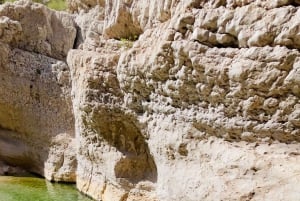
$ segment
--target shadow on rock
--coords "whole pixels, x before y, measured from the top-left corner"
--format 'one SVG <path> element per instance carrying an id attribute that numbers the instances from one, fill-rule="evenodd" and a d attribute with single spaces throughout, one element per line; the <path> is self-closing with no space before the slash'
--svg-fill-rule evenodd
<path id="1" fill-rule="evenodd" d="M 97 126 L 94 127 L 97 131 L 110 146 L 114 147 L 123 154 L 119 161 L 115 165 L 114 170 L 116 178 L 122 178 L 127 180 L 132 183 L 138 183 L 139 181 L 148 180 L 156 183 L 157 177 L 157 170 L 156 165 L 152 156 L 151 155 L 145 138 L 138 127 L 135 119 L 130 115 L 125 113 L 119 109 L 115 109 L 103 108 L 103 112 L 98 112 L 93 114 L 93 119 L 97 121 Z"/>

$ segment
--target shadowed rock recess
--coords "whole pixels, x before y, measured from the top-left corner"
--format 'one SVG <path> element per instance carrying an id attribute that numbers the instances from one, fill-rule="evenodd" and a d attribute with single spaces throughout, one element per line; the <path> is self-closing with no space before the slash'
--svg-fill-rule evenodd
<path id="1" fill-rule="evenodd" d="M 295 0 L 155 0 L 151 1 L 141 0 L 68 0 L 69 13 L 51 10 L 40 4 L 24 0 L 0 5 L 0 175 L 11 174 L 27 171 L 37 173 L 52 181 L 76 182 L 78 190 L 99 201 L 142 201 L 257 200 L 300 200 L 300 166 L 300 2 Z"/>

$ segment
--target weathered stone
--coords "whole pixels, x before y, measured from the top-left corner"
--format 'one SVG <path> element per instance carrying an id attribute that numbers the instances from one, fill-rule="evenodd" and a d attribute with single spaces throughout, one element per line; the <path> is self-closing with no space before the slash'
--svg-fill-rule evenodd
<path id="1" fill-rule="evenodd" d="M 9 3 L 0 6 L 0 41 L 3 42 L 8 43 L 14 47 L 52 57 L 61 60 L 65 58 L 69 50 L 73 47 L 76 34 L 76 29 L 74 24 L 73 17 L 66 13 L 51 10 L 40 4 L 36 4 L 29 1 L 19 1 L 13 4 Z"/>
<path id="2" fill-rule="evenodd" d="M 13 49 L 8 52 L 7 58 L 9 62 L 1 65 L 0 80 L 0 97 L 0 122 L 1 128 L 0 133 L 8 139 L 3 142 L 7 144 L 11 137 L 13 147 L 5 149 L 1 149 L 0 155 L 3 159 L 12 164 L 22 161 L 23 165 L 29 170 L 43 175 L 48 174 L 48 169 L 43 165 L 49 156 L 49 150 L 52 145 L 57 146 L 51 139 L 60 134 L 65 134 L 70 137 L 74 136 L 73 123 L 73 118 L 71 108 L 70 92 L 68 66 L 63 62 L 43 56 L 17 49 Z M 12 150 L 14 150 L 14 156 L 10 156 Z M 47 161 L 50 163 L 57 163 L 55 161 Z"/>
<path id="3" fill-rule="evenodd" d="M 98 200 L 110 201 L 157 200 L 165 201 L 228 200 L 283 200 L 297 200 L 300 196 L 297 189 L 299 182 L 300 102 L 299 55 L 299 2 L 284 0 L 271 1 L 237 0 L 176 0 L 150 1 L 124 0 L 90 1 L 69 1 L 69 9 L 76 14 L 72 16 L 48 10 L 42 6 L 24 1 L 0 7 L 0 123 L 0 159 L 46 176 L 49 180 L 62 181 L 76 181 L 78 190 Z M 27 36 L 32 23 L 20 18 L 13 17 L 15 12 L 29 15 L 25 8 L 49 24 L 48 29 L 42 29 L 43 37 L 33 30 L 32 37 Z M 51 52 L 47 49 L 44 43 L 57 28 L 65 38 L 57 45 L 58 39 L 50 40 Z M 3 15 L 12 7 L 17 11 Z M 61 26 L 53 28 L 57 21 Z"/>
<path id="4" fill-rule="evenodd" d="M 73 89 L 77 89 L 84 85 L 93 90 L 76 90 L 73 102 L 75 117 L 80 114 L 76 124 L 78 128 L 76 132 L 83 138 L 78 142 L 84 147 L 94 147 L 87 152 L 82 148 L 79 173 L 81 179 L 77 187 L 82 191 L 98 199 L 111 199 L 119 200 L 125 196 L 129 200 L 141 199 L 178 200 L 209 200 L 219 197 L 223 199 L 249 199 L 256 196 L 259 201 L 271 189 L 267 187 L 259 191 L 255 191 L 256 187 L 270 185 L 253 176 L 248 181 L 249 173 L 257 170 L 252 164 L 226 157 L 248 158 L 254 161 L 266 160 L 260 164 L 263 171 L 267 171 L 277 148 L 283 147 L 286 152 L 297 152 L 294 146 L 285 143 L 299 142 L 298 113 L 294 111 L 298 101 L 297 69 L 299 53 L 295 42 L 284 47 L 270 47 L 285 42 L 284 37 L 293 38 L 296 32 L 291 32 L 291 36 L 279 36 L 291 23 L 298 24 L 293 16 L 297 11 L 293 6 L 281 7 L 290 3 L 284 1 L 271 4 L 255 2 L 206 1 L 172 2 L 169 6 L 169 13 L 164 20 L 154 21 L 143 21 L 142 12 L 134 12 L 138 3 L 125 1 L 119 4 L 115 2 L 108 2 L 105 15 L 97 21 L 101 29 L 84 28 L 86 37 L 81 48 L 94 52 L 70 52 L 68 59 L 68 63 L 73 71 L 82 73 L 72 73 Z M 129 118 L 145 139 L 148 148 L 155 162 L 157 181 L 151 179 L 146 186 L 146 194 L 142 194 L 142 198 L 137 198 L 135 192 L 144 192 L 140 187 L 141 182 L 136 183 L 129 180 L 133 185 L 129 190 L 116 180 L 117 172 L 111 173 L 103 167 L 126 168 L 128 162 L 121 162 L 121 166 L 117 166 L 112 156 L 119 152 L 109 151 L 111 163 L 96 160 L 94 154 L 108 149 L 115 150 L 112 143 L 107 148 L 96 144 L 109 140 L 106 127 L 100 124 L 109 124 L 114 128 L 121 126 L 113 119 L 117 117 L 123 119 L 123 111 L 127 114 L 124 120 Z M 138 27 L 142 30 L 138 40 L 128 47 L 126 51 L 115 47 L 113 40 L 104 38 L 128 38 L 135 33 L 125 34 L 124 26 L 125 22 Z M 112 74 L 117 77 L 112 88 L 109 79 L 97 79 L 100 74 L 96 72 L 109 66 Z M 100 58 L 102 67 L 94 67 L 93 59 L 103 57 L 94 53 L 99 51 L 107 59 L 114 54 L 116 59 L 112 64 Z M 109 187 L 115 180 L 119 190 L 111 190 L 100 193 L 95 189 L 104 189 L 106 179 Z M 230 168 L 245 166 L 245 171 L 232 179 Z M 264 147 L 265 152 L 260 156 L 254 156 L 256 152 L 252 142 Z M 235 189 L 239 180 L 252 183 L 248 187 Z M 286 192 L 290 193 L 291 197 L 296 196 L 290 183 L 286 183 Z M 208 148 L 214 144 L 221 149 L 217 162 L 215 156 L 217 148 Z M 122 173 L 121 177 L 134 179 L 134 175 Z M 85 184 L 84 178 L 91 178 L 90 189 Z M 238 146 L 237 150 L 252 150 L 251 154 L 233 150 Z M 281 155 L 281 161 L 289 160 L 289 155 Z M 122 128 L 123 133 L 136 133 L 126 128 Z M 130 17 L 119 19 L 124 11 Z M 95 83 L 95 78 L 102 86 L 82 83 Z M 108 97 L 106 103 L 102 97 L 105 93 Z M 93 143 L 87 140 L 96 135 Z M 104 176 L 95 172 L 95 166 Z M 113 137 L 116 129 L 110 129 Z M 219 178 L 211 181 L 217 174 Z M 111 120 L 105 120 L 108 114 Z M 271 147 L 265 143 L 274 143 Z M 233 196 L 232 191 L 239 192 Z M 207 169 L 212 169 L 209 175 Z M 271 192 L 276 193 L 275 187 Z"/>
<path id="5" fill-rule="evenodd" d="M 93 52 L 74 50 L 68 54 L 68 63 L 71 67 L 72 82 L 74 95 L 73 104 L 75 114 L 77 139 L 79 146 L 77 178 L 77 186 L 83 192 L 101 200 L 122 200 L 135 185 L 141 181 L 147 180 L 154 181 L 156 178 L 156 166 L 150 154 L 144 137 L 138 129 L 136 117 L 129 113 L 121 106 L 123 95 L 120 89 L 115 70 L 119 56 L 115 54 L 100 55 Z"/>
<path id="6" fill-rule="evenodd" d="M 74 136 L 74 119 L 72 111 L 70 92 L 71 92 L 69 68 L 65 62 L 56 58 L 64 59 L 69 49 L 73 46 L 76 30 L 71 16 L 65 13 L 60 13 L 50 10 L 42 5 L 24 1 L 20 1 L 13 4 L 9 3 L 0 6 L 0 92 L 0 159 L 13 166 L 17 165 L 27 170 L 44 176 L 50 180 L 75 182 L 76 161 L 75 144 L 69 143 Z"/>

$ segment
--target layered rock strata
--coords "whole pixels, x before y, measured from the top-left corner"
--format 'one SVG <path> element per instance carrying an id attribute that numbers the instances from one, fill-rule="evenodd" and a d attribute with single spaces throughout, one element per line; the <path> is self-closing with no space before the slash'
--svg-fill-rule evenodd
<path id="1" fill-rule="evenodd" d="M 73 14 L 52 11 L 42 6 L 25 1 L 0 7 L 1 74 L 0 105 L 0 158 L 7 163 L 17 165 L 46 176 L 49 180 L 66 181 L 76 181 L 80 191 L 98 200 L 110 201 L 139 200 L 185 201 L 208 200 L 274 200 L 298 200 L 300 196 L 296 187 L 299 183 L 300 101 L 299 11 L 299 1 L 260 1 L 216 0 L 112 1 L 103 1 L 68 1 L 69 9 Z M 45 20 L 38 26 L 33 26 L 27 13 Z"/>

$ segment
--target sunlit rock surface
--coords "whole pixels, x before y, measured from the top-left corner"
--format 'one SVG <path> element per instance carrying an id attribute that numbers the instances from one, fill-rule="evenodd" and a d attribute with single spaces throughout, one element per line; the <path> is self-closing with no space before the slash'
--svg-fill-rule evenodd
<path id="1" fill-rule="evenodd" d="M 64 59 L 68 52 L 73 46 L 76 34 L 75 24 L 72 17 L 68 14 L 53 11 L 39 4 L 24 1 L 20 1 L 13 4 L 5 4 L 0 7 L 0 87 L 0 158 L 9 164 L 21 166 L 30 171 L 43 175 L 50 180 L 76 181 L 76 158 L 75 143 L 70 143 L 74 137 L 74 117 L 72 112 L 70 76 L 69 68 Z"/>
<path id="2" fill-rule="evenodd" d="M 300 179 L 300 101 L 300 63 L 299 44 L 300 11 L 298 1 L 276 1 L 202 0 L 120 1 L 92 1 L 68 0 L 69 9 L 73 14 L 52 11 L 40 5 L 24 1 L 0 6 L 0 85 L 0 158 L 8 164 L 16 165 L 43 175 L 50 180 L 63 181 L 76 181 L 80 191 L 98 200 L 111 201 L 156 200 L 169 201 L 234 200 L 299 200 L 300 194 L 297 189 Z M 24 17 L 28 14 L 44 19 L 44 23 L 33 27 L 34 19 Z"/>

